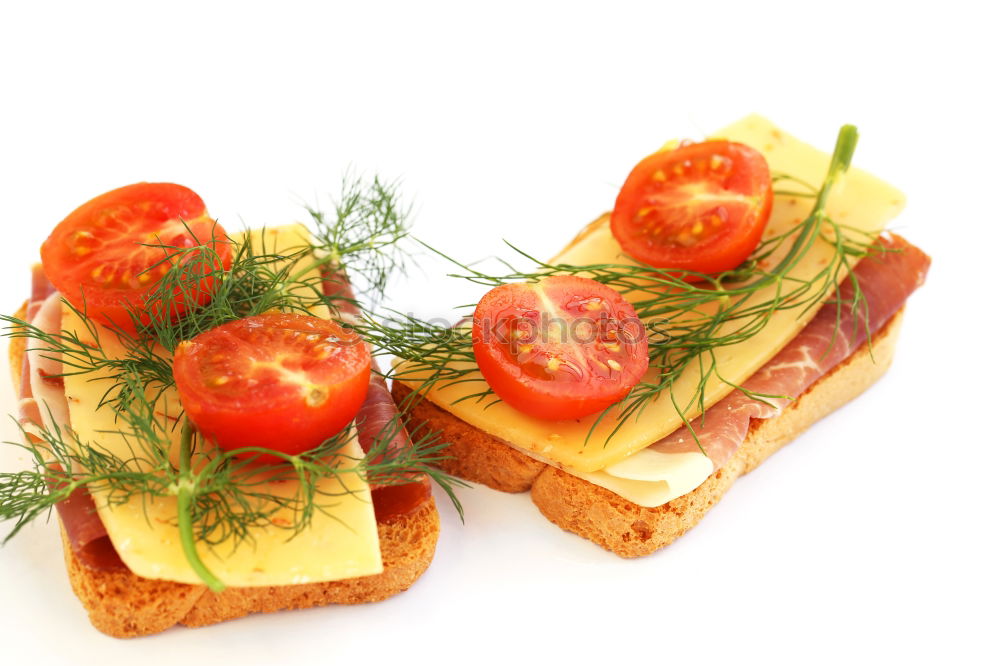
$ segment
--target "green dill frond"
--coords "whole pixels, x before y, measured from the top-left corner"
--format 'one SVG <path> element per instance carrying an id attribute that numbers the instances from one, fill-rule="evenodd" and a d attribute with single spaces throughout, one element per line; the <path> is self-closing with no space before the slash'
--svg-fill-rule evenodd
<path id="1" fill-rule="evenodd" d="M 376 176 L 369 183 L 356 176 L 349 175 L 344 178 L 339 199 L 334 202 L 332 215 L 311 207 L 306 208 L 316 226 L 317 249 L 328 252 L 334 263 L 349 269 L 356 292 L 378 301 L 382 298 L 390 276 L 402 272 L 409 255 L 402 241 L 408 237 L 411 206 L 403 203 L 397 183 L 387 183 Z"/>

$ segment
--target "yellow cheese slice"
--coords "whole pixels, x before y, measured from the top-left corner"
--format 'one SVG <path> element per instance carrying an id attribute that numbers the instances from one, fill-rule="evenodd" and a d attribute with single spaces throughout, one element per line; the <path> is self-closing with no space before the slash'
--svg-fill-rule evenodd
<path id="1" fill-rule="evenodd" d="M 553 422 L 530 417 L 502 402 L 459 400 L 465 396 L 483 391 L 488 387 L 477 372 L 452 385 L 443 382 L 427 390 L 428 399 L 466 422 L 535 457 L 575 473 L 592 473 L 618 463 L 682 426 L 683 418 L 666 394 L 647 405 L 638 417 L 628 419 L 612 439 L 608 437 L 618 423 L 613 413 L 596 422 L 597 415 L 578 420 Z M 819 186 L 828 167 L 830 156 L 784 133 L 761 116 L 750 116 L 718 132 L 718 136 L 750 145 L 764 154 L 772 171 L 790 174 Z M 905 199 L 898 190 L 854 167 L 841 180 L 828 200 L 827 211 L 836 222 L 867 232 L 878 233 L 901 209 Z M 747 341 L 715 351 L 718 374 L 730 382 L 742 383 L 806 326 L 813 313 L 797 309 L 775 311 L 764 329 Z M 613 237 L 606 214 L 592 224 L 550 262 L 575 264 L 632 263 Z M 812 199 L 777 195 L 765 237 L 782 233 L 802 221 L 811 211 Z M 699 363 L 692 363 L 672 389 L 676 403 L 686 408 L 686 418 L 694 418 L 700 412 L 694 399 L 700 377 Z M 791 273 L 790 278 L 808 280 L 830 261 L 835 252 L 827 243 L 817 242 Z M 731 385 L 714 376 L 708 379 L 703 395 L 706 409 L 730 392 Z M 689 484 L 689 466 L 679 463 L 665 468 L 683 470 L 666 476 L 678 487 Z M 775 287 L 760 291 L 748 305 L 773 299 Z M 408 375 L 406 382 L 416 389 L 421 384 L 419 374 Z M 456 367 L 473 368 L 473 364 L 456 363 Z"/>
<path id="2" fill-rule="evenodd" d="M 211 549 L 199 542 L 197 551 L 210 570 L 227 586 L 268 586 L 337 580 L 380 573 L 382 567 L 376 523 L 368 484 L 355 473 L 321 481 L 318 491 L 339 494 L 326 512 L 317 511 L 309 528 L 292 538 L 290 531 L 272 528 L 253 528 L 249 539 L 237 544 L 231 539 Z M 176 525 L 176 499 L 172 497 L 152 499 L 138 495 L 123 504 L 109 505 L 107 493 L 92 488 L 100 516 L 118 553 L 130 570 L 141 577 L 196 584 L 201 582 L 183 555 Z M 72 427 L 82 442 L 98 443 L 110 452 L 125 459 L 130 458 L 128 439 L 107 433 L 123 429 L 110 408 L 97 406 L 109 384 L 91 375 L 71 375 L 64 378 Z M 303 246 L 309 233 L 300 224 L 253 233 L 256 247 L 272 253 Z M 175 391 L 171 390 L 157 402 L 157 411 L 167 422 L 181 411 Z M 77 316 L 67 309 L 63 317 L 63 329 L 77 332 L 84 340 L 91 338 Z M 121 355 L 125 353 L 114 335 L 105 331 L 99 334 L 99 344 L 108 354 Z M 271 483 L 258 491 L 290 496 L 298 489 L 295 482 Z M 344 452 L 355 459 L 364 456 L 355 439 Z M 179 448 L 180 428 L 175 428 L 171 437 L 175 461 Z M 279 513 L 271 522 L 290 524 L 292 516 Z M 324 308 L 315 314 L 330 317 Z"/>

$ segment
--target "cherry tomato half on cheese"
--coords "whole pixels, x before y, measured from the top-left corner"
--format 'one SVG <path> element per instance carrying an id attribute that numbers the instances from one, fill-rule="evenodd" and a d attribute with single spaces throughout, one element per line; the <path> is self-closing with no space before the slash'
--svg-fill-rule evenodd
<path id="1" fill-rule="evenodd" d="M 611 218 L 611 230 L 623 249 L 635 259 L 653 266 L 705 273 L 715 273 L 735 268 L 748 257 L 759 243 L 771 210 L 773 195 L 769 168 L 763 155 L 746 145 L 719 140 L 684 145 L 674 150 L 656 153 L 642 160 L 629 175 L 618 196 Z"/>
<path id="2" fill-rule="evenodd" d="M 372 358 L 358 335 L 334 322 L 299 314 L 268 313 L 229 322 L 181 343 L 175 351 L 173 374 L 184 411 L 203 435 L 226 450 L 248 447 L 262 447 L 294 455 L 315 447 L 347 426 L 361 407 L 367 393 Z"/>
<path id="3" fill-rule="evenodd" d="M 143 323 L 166 308 L 166 316 L 175 317 L 183 311 L 186 303 L 204 303 L 211 297 L 214 281 L 208 273 L 231 266 L 231 250 L 223 228 L 208 216 L 205 205 L 197 194 L 188 188 L 170 183 L 138 183 L 107 192 L 80 206 L 57 226 L 41 247 L 44 273 L 69 302 L 99 323 L 116 325 L 128 331 L 135 330 L 129 311 L 144 312 Z M 189 287 L 175 289 L 172 302 L 149 305 L 158 280 L 162 278 L 178 255 L 172 248 L 190 248 L 207 243 L 218 254 L 219 266 L 194 265 Z M 169 246 L 168 250 L 149 245 Z"/>
<path id="4" fill-rule="evenodd" d="M 591 279 L 573 276 L 555 276 L 533 283 L 509 284 L 494 288 L 480 300 L 473 317 L 473 350 L 481 372 L 489 385 L 499 397 L 518 410 L 535 417 L 553 420 L 575 419 L 602 410 L 624 397 L 638 382 L 648 368 L 648 346 L 645 330 L 634 309 L 619 293 Z"/>

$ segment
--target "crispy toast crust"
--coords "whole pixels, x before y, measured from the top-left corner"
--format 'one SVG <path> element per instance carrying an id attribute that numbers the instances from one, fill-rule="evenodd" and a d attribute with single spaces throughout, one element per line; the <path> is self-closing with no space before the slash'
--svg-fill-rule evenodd
<path id="1" fill-rule="evenodd" d="M 433 557 L 440 529 L 439 516 L 432 496 L 414 511 L 377 524 L 384 570 L 380 574 L 332 582 L 248 588 L 229 588 L 216 595 L 203 586 L 142 578 L 125 569 L 114 571 L 97 571 L 82 564 L 63 535 L 64 557 L 73 591 L 81 601 L 93 625 L 102 632 L 118 638 L 129 638 L 160 632 L 179 624 L 191 627 L 205 626 L 255 613 L 338 604 L 354 604 L 380 601 L 408 589 L 428 567 Z M 19 386 L 26 340 L 14 337 L 10 341 L 8 353 L 15 390 Z M 22 306 L 14 316 L 25 317 L 26 307 Z"/>
<path id="2" fill-rule="evenodd" d="M 412 416 L 418 421 L 426 421 L 430 428 L 443 430 L 443 440 L 453 442 L 442 454 L 452 457 L 440 466 L 450 474 L 506 492 L 531 492 L 534 503 L 547 518 L 564 529 L 575 533 L 623 557 L 647 555 L 669 544 L 690 529 L 717 503 L 738 477 L 750 471 L 817 421 L 862 393 L 888 370 L 902 322 L 902 310 L 894 315 L 872 338 L 871 346 L 862 346 L 813 385 L 778 416 L 770 419 L 752 419 L 747 437 L 730 460 L 693 491 L 662 506 L 651 508 L 639 506 L 605 489 L 530 457 L 456 417 L 427 400 L 414 401 Z M 399 403 L 412 392 L 400 382 L 393 382 L 393 396 Z"/>
<path id="3" fill-rule="evenodd" d="M 439 532 L 439 517 L 432 497 L 413 513 L 378 525 L 384 570 L 381 574 L 331 582 L 247 588 L 230 588 L 216 594 L 201 586 L 141 578 L 127 570 L 98 571 L 82 566 L 63 536 L 64 555 L 72 588 L 83 604 L 93 625 L 102 632 L 118 638 L 128 638 L 157 633 L 179 624 L 191 627 L 201 627 L 254 613 L 314 607 L 332 604 L 354 604 L 380 601 L 408 589 L 427 568 L 432 560 Z"/>

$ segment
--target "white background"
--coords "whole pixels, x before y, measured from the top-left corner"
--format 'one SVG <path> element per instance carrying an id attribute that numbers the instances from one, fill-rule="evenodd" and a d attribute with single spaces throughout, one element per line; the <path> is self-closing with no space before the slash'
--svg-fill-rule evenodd
<path id="1" fill-rule="evenodd" d="M 903 662 L 997 663 L 998 596 L 996 378 L 997 128 L 995 23 L 971 4 L 883 3 L 818 3 L 621 4 L 599 11 L 582 3 L 399 4 L 335 10 L 302 4 L 124 3 L 6 3 L 0 13 L 0 189 L 5 237 L 0 244 L 0 309 L 13 312 L 27 294 L 27 270 L 48 230 L 78 204 L 108 189 L 140 180 L 169 180 L 192 186 L 226 227 L 283 223 L 302 216 L 301 202 L 324 203 L 348 167 L 399 179 L 413 205 L 416 234 L 459 257 L 477 259 L 500 251 L 503 238 L 546 257 L 610 204 L 631 164 L 673 136 L 697 137 L 755 110 L 797 135 L 828 149 L 841 123 L 857 123 L 862 136 L 855 163 L 907 191 L 910 203 L 894 226 L 934 256 L 929 282 L 911 301 L 895 365 L 885 380 L 742 480 L 693 532 L 657 555 L 626 562 L 548 524 L 527 498 L 478 488 L 464 493 L 466 525 L 444 507 L 442 536 L 432 568 L 410 591 L 384 603 L 255 617 L 200 630 L 174 630 L 141 641 L 115 641 L 93 630 L 66 582 L 54 524 L 37 524 L 0 550 L 0 651 L 4 663 L 279 663 L 566 662 L 756 663 Z M 393 292 L 396 304 L 423 314 L 448 314 L 449 306 L 475 300 L 478 292 L 445 282 L 440 265 L 427 261 Z M 0 381 L 2 412 L 15 409 L 9 387 Z M 24 460 L 6 449 L 0 465 L 15 468 Z M 17 436 L 5 421 L 1 438 Z"/>

